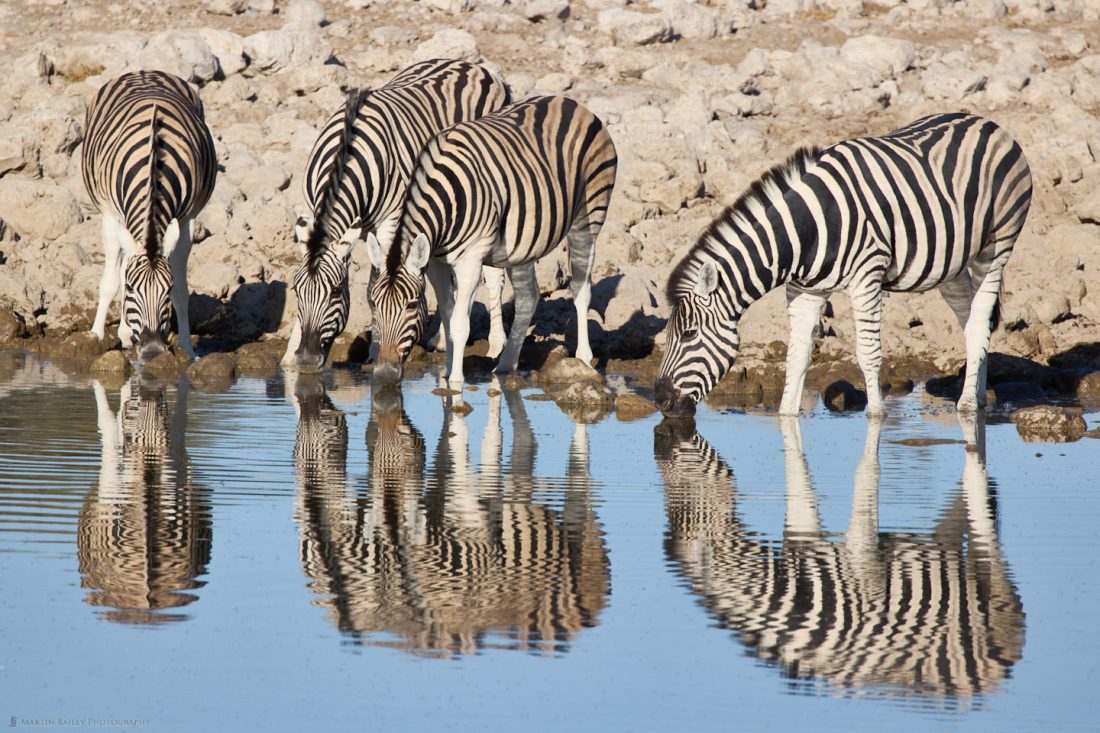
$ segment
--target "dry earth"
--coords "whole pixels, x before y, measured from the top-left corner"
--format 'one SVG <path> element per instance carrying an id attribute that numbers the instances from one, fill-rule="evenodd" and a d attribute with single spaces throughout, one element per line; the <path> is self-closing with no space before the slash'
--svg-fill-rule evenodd
<path id="1" fill-rule="evenodd" d="M 412 61 L 439 56 L 468 58 L 498 69 L 519 98 L 533 91 L 569 93 L 607 121 L 621 157 L 620 176 L 608 223 L 598 245 L 592 332 L 595 348 L 604 358 L 637 358 L 660 346 L 668 308 L 662 293 L 668 271 L 711 219 L 758 175 L 799 146 L 885 132 L 929 112 L 963 110 L 992 117 L 1020 141 L 1032 165 L 1036 189 L 1029 222 L 1008 267 L 1003 327 L 994 335 L 993 350 L 1005 355 L 1002 381 L 1029 380 L 1047 391 L 1077 388 L 1041 367 L 1100 368 L 1100 213 L 1100 0 L 654 0 L 629 3 L 612 0 L 348 0 L 344 2 L 257 0 L 92 2 L 29 0 L 0 3 L 0 336 L 62 335 L 90 326 L 102 264 L 98 220 L 81 185 L 79 153 L 86 103 L 107 78 L 132 68 L 155 67 L 179 73 L 200 88 L 222 167 L 214 197 L 200 217 L 190 268 L 192 325 L 207 351 L 286 336 L 294 305 L 286 284 L 297 259 L 291 225 L 304 208 L 301 174 L 319 126 L 342 101 L 346 86 L 378 86 Z M 883 334 L 886 353 L 898 363 L 924 364 L 924 371 L 953 372 L 962 358 L 962 332 L 938 293 L 888 296 Z M 782 296 L 778 291 L 752 307 L 743 319 L 744 365 L 760 367 L 749 393 L 770 387 L 767 365 L 781 360 L 786 333 Z M 558 343 L 572 326 L 561 254 L 538 266 L 544 296 L 530 342 Z M 817 349 L 821 376 L 849 375 L 853 339 L 847 298 L 835 296 Z M 353 315 L 348 339 L 367 323 L 365 254 L 353 270 Z"/>

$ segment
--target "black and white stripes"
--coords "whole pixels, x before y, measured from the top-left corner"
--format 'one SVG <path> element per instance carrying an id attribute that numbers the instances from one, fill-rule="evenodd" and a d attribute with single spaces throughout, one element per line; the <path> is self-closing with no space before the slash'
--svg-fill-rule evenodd
<path id="1" fill-rule="evenodd" d="M 669 278 L 668 293 L 674 309 L 667 331 L 666 349 L 656 386 L 659 405 L 667 415 L 687 414 L 732 366 L 738 350 L 737 322 L 746 308 L 768 291 L 786 284 L 791 332 L 781 413 L 796 414 L 812 345 L 812 334 L 829 294 L 843 290 L 851 296 L 857 330 L 857 358 L 868 387 L 868 413 L 880 414 L 885 411 L 877 381 L 882 359 L 879 334 L 883 290 L 920 291 L 938 287 L 966 329 L 967 370 L 959 410 L 974 411 L 984 404 L 986 353 L 1003 270 L 1026 217 L 1031 197 L 1030 171 L 1019 145 L 992 122 L 972 115 L 958 113 L 926 117 L 887 135 L 844 141 L 825 150 L 803 149 L 763 176 L 707 230 Z"/>
<path id="2" fill-rule="evenodd" d="M 513 327 L 498 363 L 498 371 L 513 371 L 539 296 L 533 264 L 567 238 L 578 327 L 577 356 L 584 361 L 592 358 L 586 327 L 594 243 L 606 217 L 618 164 L 613 143 L 602 122 L 576 101 L 559 95 L 529 98 L 481 119 L 456 125 L 430 140 L 421 154 L 393 244 L 388 250 L 367 238 L 372 263 L 383 271 L 370 291 L 381 348 L 375 376 L 384 379 L 401 379 L 401 362 L 420 333 L 425 268 L 439 299 L 441 315 L 447 324 L 448 378 L 453 387 L 462 385 L 462 354 L 469 332 L 469 309 L 482 263 L 507 268 L 517 298 Z"/>
<path id="3" fill-rule="evenodd" d="M 302 252 L 302 264 L 293 279 L 298 303 L 298 320 L 284 359 L 284 364 L 316 369 L 323 364 L 333 340 L 345 329 L 348 317 L 348 265 L 354 244 L 367 231 L 389 246 L 417 157 L 429 137 L 451 125 L 498 110 L 509 101 L 509 90 L 498 78 L 481 66 L 462 61 L 434 60 L 413 64 L 377 90 L 351 90 L 345 105 L 331 116 L 313 147 L 304 177 L 305 196 L 313 218 L 300 218 L 296 232 Z"/>
<path id="4" fill-rule="evenodd" d="M 161 71 L 136 71 L 119 76 L 101 87 L 88 111 L 82 161 L 83 180 L 94 205 L 102 212 L 106 267 L 100 284 L 98 308 L 92 330 L 102 340 L 109 306 L 121 283 L 124 287 L 119 337 L 125 347 L 135 346 L 141 359 L 163 352 L 173 306 L 176 314 L 181 349 L 193 356 L 188 322 L 186 268 L 191 246 L 191 222 L 208 201 L 214 186 L 216 167 L 214 144 L 203 118 L 203 106 L 196 92 L 182 79 Z"/>

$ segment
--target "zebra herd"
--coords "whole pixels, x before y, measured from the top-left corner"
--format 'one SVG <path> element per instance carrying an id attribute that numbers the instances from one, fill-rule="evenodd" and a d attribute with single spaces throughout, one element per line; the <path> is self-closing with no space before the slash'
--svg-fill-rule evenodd
<path id="1" fill-rule="evenodd" d="M 368 295 L 373 317 L 371 348 L 378 383 L 399 382 L 409 350 L 426 335 L 426 277 L 435 292 L 442 329 L 432 342 L 446 345 L 448 387 L 463 389 L 462 360 L 474 293 L 484 274 L 491 316 L 490 355 L 498 357 L 496 372 L 513 372 L 539 299 L 534 262 L 566 241 L 576 313 L 578 359 L 591 361 L 587 321 L 596 240 L 607 216 L 619 160 L 605 124 L 579 103 L 565 96 L 536 96 L 513 103 L 507 85 L 483 67 L 462 61 L 432 60 L 409 67 L 376 91 L 353 90 L 323 128 L 306 165 L 305 194 L 312 213 L 295 227 L 303 261 L 293 278 L 298 315 L 283 364 L 305 370 L 320 368 L 349 317 L 349 261 L 356 242 L 365 238 L 372 272 Z M 868 414 L 884 414 L 879 384 L 882 292 L 939 289 L 965 329 L 966 376 L 958 411 L 972 413 L 985 405 L 986 359 L 1004 268 L 1028 212 L 1032 189 L 1029 169 L 1019 145 L 990 120 L 959 112 L 925 117 L 886 135 L 844 141 L 826 149 L 804 148 L 765 174 L 715 220 L 670 274 L 667 293 L 672 310 L 655 390 L 657 404 L 667 416 L 687 416 L 732 366 L 738 351 L 738 320 L 751 303 L 777 287 L 786 286 L 791 333 L 781 414 L 796 414 L 812 348 L 812 335 L 829 295 L 842 290 L 851 297 L 857 332 L 857 360 L 868 388 Z M 109 304 L 123 285 L 119 339 L 144 360 L 164 350 L 174 309 L 182 351 L 193 357 L 188 323 L 186 274 L 191 222 L 211 195 L 217 165 L 200 98 L 184 81 L 164 72 L 139 70 L 106 83 L 89 109 L 82 171 L 90 196 L 103 215 L 105 267 L 93 332 L 102 340 Z M 506 340 L 500 306 L 506 271 L 515 293 L 515 316 Z"/>

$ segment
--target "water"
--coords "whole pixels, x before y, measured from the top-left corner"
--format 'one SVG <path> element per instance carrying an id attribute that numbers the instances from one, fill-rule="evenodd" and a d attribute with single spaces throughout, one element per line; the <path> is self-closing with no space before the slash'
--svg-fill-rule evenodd
<path id="1" fill-rule="evenodd" d="M 1091 691 L 1100 654 L 1097 632 L 1097 443 L 1027 444 L 1002 420 L 968 428 L 979 450 L 967 450 L 950 405 L 920 393 L 892 400 L 885 423 L 817 411 L 800 421 L 701 409 L 693 430 L 658 419 L 577 425 L 552 402 L 524 399 L 538 390 L 498 394 L 485 383 L 465 396 L 474 411 L 465 417 L 446 412 L 429 376 L 372 398 L 368 377 L 344 371 L 298 380 L 244 378 L 219 395 L 141 379 L 108 386 L 33 358 L 6 352 L 0 361 L 0 720 L 41 727 L 172 730 L 304 729 L 465 730 L 489 726 L 538 730 L 883 730 L 1094 730 L 1100 708 Z"/>

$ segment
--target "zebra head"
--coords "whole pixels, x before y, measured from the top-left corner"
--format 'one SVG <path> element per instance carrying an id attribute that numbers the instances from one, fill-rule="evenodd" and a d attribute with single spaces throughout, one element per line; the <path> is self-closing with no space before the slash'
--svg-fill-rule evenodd
<path id="1" fill-rule="evenodd" d="M 395 240 L 390 256 L 386 255 L 376 237 L 368 235 L 367 243 L 370 260 L 378 272 L 368 294 L 374 320 L 374 337 L 379 339 L 374 375 L 381 384 L 399 383 L 403 375 L 403 364 L 413 346 L 422 338 L 427 322 L 427 307 L 425 295 L 424 269 L 428 262 L 430 247 L 427 237 L 421 232 L 415 238 L 403 259 L 396 258 L 400 240 Z"/>
<path id="2" fill-rule="evenodd" d="M 738 315 L 727 303 L 719 286 L 719 269 L 712 261 L 703 261 L 694 277 L 679 278 L 677 272 L 672 278 L 686 281 L 669 290 L 675 294 L 673 311 L 666 328 L 666 345 L 655 386 L 655 395 L 658 406 L 666 417 L 693 416 L 697 404 L 731 368 L 737 355 L 739 340 L 737 329 Z"/>
<path id="3" fill-rule="evenodd" d="M 347 323 L 350 299 L 349 295 L 348 270 L 352 247 L 362 234 L 359 227 L 348 228 L 338 239 L 332 239 L 317 231 L 323 225 L 299 218 L 295 231 L 304 260 L 292 279 L 296 295 L 301 339 L 292 361 L 299 369 L 308 371 L 321 369 L 335 339 L 342 333 Z"/>
<path id="4" fill-rule="evenodd" d="M 119 332 L 124 347 L 133 348 L 141 361 L 147 361 L 168 350 L 167 337 L 171 322 L 172 308 L 170 297 L 172 282 L 171 270 L 167 258 L 159 255 L 151 255 L 145 251 L 140 251 L 126 258 L 123 267 L 124 294 Z"/>

